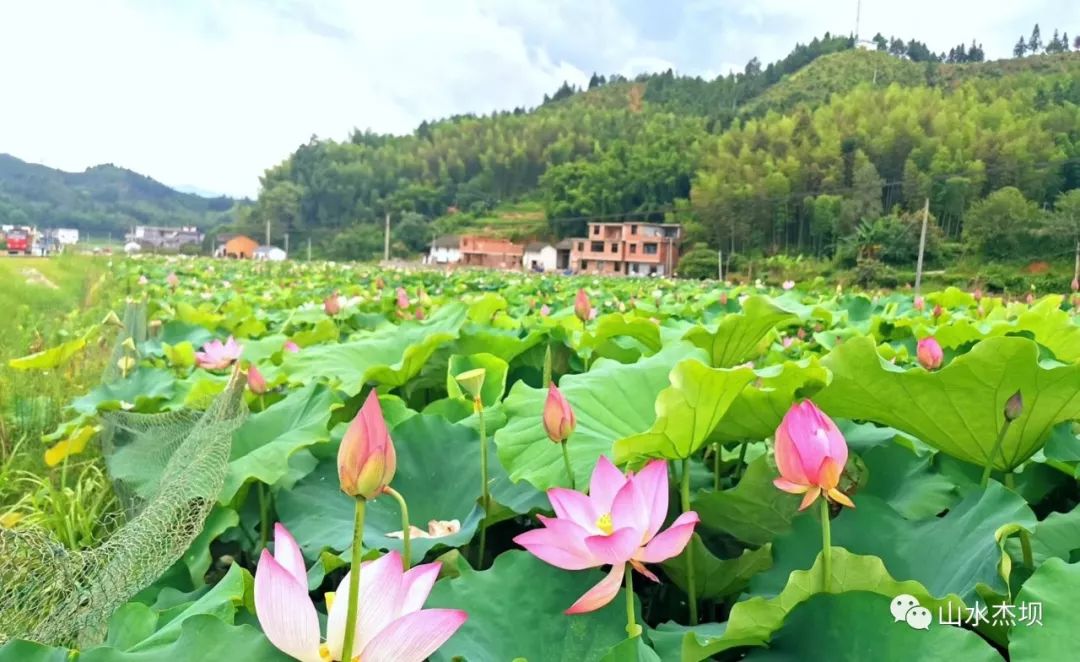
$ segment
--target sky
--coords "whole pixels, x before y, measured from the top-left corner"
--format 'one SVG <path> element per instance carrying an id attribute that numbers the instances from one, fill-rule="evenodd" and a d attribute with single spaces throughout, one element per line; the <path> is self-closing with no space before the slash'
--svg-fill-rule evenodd
<path id="1" fill-rule="evenodd" d="M 710 78 L 741 69 L 752 56 L 767 64 L 826 31 L 848 35 L 856 29 L 856 0 L 450 0 L 34 0 L 0 1 L 0 152 L 74 172 L 102 162 L 127 167 L 175 187 L 238 196 L 256 196 L 261 174 L 312 137 L 345 139 L 354 128 L 404 134 L 426 119 L 536 105 L 565 80 L 584 86 L 593 71 L 627 75 L 667 69 Z M 889 0 L 862 0 L 859 35 L 867 39 L 876 32 L 924 41 L 937 53 L 976 38 L 991 59 L 1010 56 L 1013 44 L 1038 21 L 1045 39 L 1057 28 L 1080 35 L 1080 3 L 1073 0 Z"/>

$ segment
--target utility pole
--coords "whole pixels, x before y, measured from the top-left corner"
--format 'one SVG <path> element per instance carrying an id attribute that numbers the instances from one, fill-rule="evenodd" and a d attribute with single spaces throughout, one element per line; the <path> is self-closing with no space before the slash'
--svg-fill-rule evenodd
<path id="1" fill-rule="evenodd" d="M 1080 278 L 1080 240 L 1077 240 L 1075 250 L 1074 275 L 1074 281 Z"/>
<path id="2" fill-rule="evenodd" d="M 858 41 L 860 24 L 861 10 L 861 0 L 858 0 L 857 5 L 856 19 L 855 28 L 854 39 L 857 45 Z"/>
<path id="3" fill-rule="evenodd" d="M 307 241 L 307 259 L 309 263 L 312 259 L 312 247 L 310 235 Z"/>
<path id="4" fill-rule="evenodd" d="M 920 293 L 926 237 L 928 220 L 929 204 L 929 198 L 927 197 L 924 204 L 922 228 L 921 230 L 919 247 L 915 285 L 914 289 L 917 296 Z"/>
<path id="5" fill-rule="evenodd" d="M 284 249 L 287 256 L 289 252 L 289 234 L 287 231 L 284 235 Z"/>
<path id="6" fill-rule="evenodd" d="M 271 221 L 267 218 L 266 225 L 266 238 L 265 245 L 269 246 L 271 241 Z"/>
<path id="7" fill-rule="evenodd" d="M 723 254 L 722 249 L 718 249 L 718 277 L 721 282 L 723 281 Z"/>
<path id="8" fill-rule="evenodd" d="M 389 261 L 390 257 L 390 214 L 388 211 L 385 216 L 385 225 L 384 248 L 384 261 Z"/>

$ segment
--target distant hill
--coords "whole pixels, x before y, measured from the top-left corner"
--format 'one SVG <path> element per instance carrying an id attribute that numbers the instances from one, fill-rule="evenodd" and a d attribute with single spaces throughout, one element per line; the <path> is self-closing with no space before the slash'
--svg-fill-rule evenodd
<path id="1" fill-rule="evenodd" d="M 0 154 L 0 223 L 54 227 L 74 227 L 87 234 L 122 233 L 135 224 L 172 226 L 193 225 L 208 228 L 228 221 L 237 200 L 227 197 L 208 198 L 175 190 L 147 176 L 109 164 L 94 166 L 77 174 L 23 161 L 9 154 Z"/>

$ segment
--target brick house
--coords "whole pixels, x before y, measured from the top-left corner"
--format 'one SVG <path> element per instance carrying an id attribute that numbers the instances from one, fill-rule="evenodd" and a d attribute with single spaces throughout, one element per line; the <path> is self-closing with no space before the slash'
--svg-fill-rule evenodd
<path id="1" fill-rule="evenodd" d="M 504 239 L 491 238 L 472 235 L 462 235 L 460 239 L 460 264 L 464 266 L 471 266 L 506 269 L 520 269 L 524 252 L 524 246 Z"/>
<path id="2" fill-rule="evenodd" d="M 679 243 L 681 239 L 681 226 L 676 224 L 629 222 L 613 223 L 589 223 L 586 237 L 571 238 L 570 267 L 577 272 L 610 275 L 670 276 L 679 260 Z"/>

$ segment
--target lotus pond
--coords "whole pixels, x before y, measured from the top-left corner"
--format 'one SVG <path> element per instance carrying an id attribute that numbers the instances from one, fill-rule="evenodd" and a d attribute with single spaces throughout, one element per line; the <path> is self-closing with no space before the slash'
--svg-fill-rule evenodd
<path id="1" fill-rule="evenodd" d="M 98 451 L 120 505 L 92 546 L 69 550 L 49 532 L 18 525 L 0 532 L 0 661 L 280 660 L 609 662 L 661 660 L 1071 660 L 1080 626 L 1080 488 L 1080 329 L 1073 300 L 1055 293 L 1013 301 L 988 291 L 863 293 L 817 283 L 750 286 L 648 279 L 601 280 L 480 272 L 398 271 L 335 263 L 285 264 L 145 258 L 121 265 L 129 296 L 110 317 L 75 339 L 12 363 L 24 371 L 58 370 L 90 342 L 115 342 L 103 382 L 70 402 L 63 425 L 40 448 L 55 465 Z"/>

